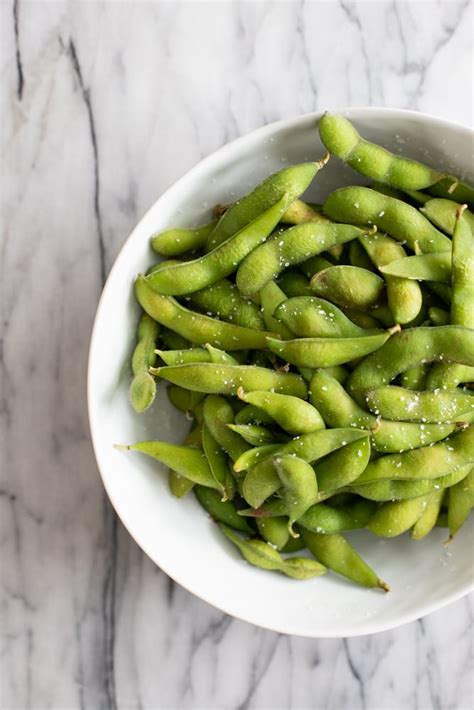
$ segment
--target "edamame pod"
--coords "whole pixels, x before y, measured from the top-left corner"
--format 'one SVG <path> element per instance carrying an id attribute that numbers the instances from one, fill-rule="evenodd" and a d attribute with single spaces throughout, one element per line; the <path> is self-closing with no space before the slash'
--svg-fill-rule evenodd
<path id="1" fill-rule="evenodd" d="M 256 525 L 260 536 L 278 550 L 282 550 L 288 542 L 290 538 L 290 534 L 288 526 L 288 518 L 278 516 L 274 517 L 255 518 Z"/>
<path id="2" fill-rule="evenodd" d="M 363 337 L 369 334 L 366 328 L 362 328 L 351 321 L 338 307 L 326 300 L 314 296 L 310 297 L 291 297 L 281 303 L 274 312 L 274 317 L 283 323 L 297 336 L 301 338 L 309 338 L 313 337 L 320 338 L 340 338 Z"/>
<path id="3" fill-rule="evenodd" d="M 137 343 L 132 358 L 132 370 L 134 377 L 130 386 L 129 397 L 132 405 L 136 412 L 140 413 L 149 408 L 154 400 L 156 393 L 156 383 L 153 377 L 148 373 L 148 368 L 155 364 L 156 358 L 155 352 L 156 342 L 159 332 L 159 325 L 145 313 L 141 316 L 137 330 Z"/>
<path id="4" fill-rule="evenodd" d="M 390 337 L 394 331 L 390 330 L 378 334 L 361 336 L 353 338 L 301 338 L 283 341 L 267 337 L 267 344 L 270 350 L 286 361 L 297 366 L 313 368 L 321 368 L 337 366 L 367 355 L 379 349 Z"/>
<path id="5" fill-rule="evenodd" d="M 452 296 L 450 316 L 450 322 L 454 325 L 460 325 L 474 329 L 474 232 L 463 215 L 466 206 L 462 205 L 457 212 L 456 221 L 452 242 L 452 272 L 451 276 Z"/>
<path id="6" fill-rule="evenodd" d="M 310 386 L 310 401 L 317 407 L 329 427 L 351 427 L 365 428 L 371 431 L 371 440 L 374 450 L 385 453 L 392 453 L 415 449 L 443 439 L 456 430 L 456 424 L 425 424 L 405 422 L 401 423 L 383 420 L 366 411 L 353 400 L 340 383 L 323 370 L 318 369 L 314 373 Z"/>
<path id="7" fill-rule="evenodd" d="M 459 203 L 465 203 L 472 209 L 474 209 L 474 187 L 468 183 L 460 180 L 453 176 L 448 176 L 427 188 L 427 192 L 437 197 L 451 199 Z"/>
<path id="8" fill-rule="evenodd" d="M 333 452 L 324 458 L 318 461 L 315 467 L 315 471 L 319 489 L 325 492 L 332 491 L 351 484 L 363 473 L 369 462 L 371 450 L 369 435 L 368 437 L 358 441 L 350 443 Z"/>
<path id="9" fill-rule="evenodd" d="M 438 422 L 447 423 L 459 421 L 465 421 L 464 416 L 474 417 L 474 398 L 470 395 L 457 390 L 414 391 L 395 386 L 387 386 L 366 393 L 366 401 L 370 410 L 375 414 L 393 421 L 403 421 Z"/>
<path id="10" fill-rule="evenodd" d="M 406 254 L 402 246 L 398 242 L 383 234 L 369 234 L 359 238 L 359 242 L 374 263 L 385 276 L 388 306 L 396 323 L 406 324 L 411 322 L 420 312 L 422 305 L 422 293 L 419 284 L 406 279 L 388 275 L 383 269 L 392 262 L 404 258 Z"/>
<path id="11" fill-rule="evenodd" d="M 298 520 L 299 526 L 317 533 L 324 534 L 332 534 L 362 528 L 367 524 L 373 515 L 376 507 L 373 502 L 366 500 L 360 500 L 351 506 L 338 508 L 322 503 L 318 503 L 310 507 Z"/>
<path id="12" fill-rule="evenodd" d="M 361 174 L 378 181 L 401 189 L 422 190 L 436 183 L 443 177 L 441 173 L 417 161 L 397 155 L 374 143 L 364 140 L 350 121 L 342 116 L 330 114 L 326 112 L 320 120 L 319 125 L 319 133 L 323 143 L 330 153 L 335 155 Z"/>
<path id="13" fill-rule="evenodd" d="M 450 283 L 451 279 L 451 252 L 441 252 L 404 257 L 398 260 L 393 261 L 379 270 L 385 275 L 389 276 L 420 281 L 428 280 L 443 283 Z"/>
<path id="14" fill-rule="evenodd" d="M 201 290 L 192 293 L 185 299 L 188 300 L 208 315 L 214 315 L 224 320 L 247 328 L 251 328 L 261 330 L 265 329 L 263 318 L 256 304 L 249 300 L 242 297 L 239 292 L 236 286 L 226 279 L 224 279 L 216 283 Z"/>
<path id="15" fill-rule="evenodd" d="M 328 568 L 356 583 L 368 588 L 380 588 L 387 592 L 390 588 L 377 575 L 343 536 L 338 534 L 324 535 L 307 530 L 302 530 L 302 536 L 308 548 L 315 557 Z"/>
<path id="16" fill-rule="evenodd" d="M 233 467 L 234 471 L 238 473 L 249 469 L 256 465 L 258 462 L 263 460 L 278 450 L 281 446 L 281 444 L 268 444 L 263 446 L 250 448 L 239 456 L 235 462 Z"/>
<path id="17" fill-rule="evenodd" d="M 214 438 L 205 422 L 202 429 L 202 446 L 211 472 L 221 496 L 221 501 L 232 500 L 235 492 L 235 482 L 227 463 L 227 457 L 223 450 Z"/>
<path id="18" fill-rule="evenodd" d="M 449 489 L 448 508 L 448 525 L 451 539 L 465 522 L 474 506 L 474 467 L 472 467 L 465 478 Z"/>
<path id="19" fill-rule="evenodd" d="M 453 235 L 456 222 L 456 215 L 460 205 L 453 200 L 441 198 L 433 198 L 428 200 L 420 210 L 433 224 L 449 235 Z M 464 213 L 464 217 L 469 224 L 472 230 L 474 230 L 474 214 L 467 209 Z"/>
<path id="20" fill-rule="evenodd" d="M 428 372 L 426 378 L 426 389 L 430 390 L 439 389 L 454 389 L 460 384 L 474 382 L 474 366 L 462 365 L 442 362 L 434 364 Z"/>
<path id="21" fill-rule="evenodd" d="M 135 444 L 122 446 L 116 445 L 116 449 L 131 451 L 137 451 L 145 454 L 166 465 L 184 477 L 198 484 L 212 488 L 219 489 L 219 485 L 216 482 L 210 470 L 205 454 L 199 449 L 188 446 L 171 444 L 166 442 L 154 441 L 143 441 Z"/>
<path id="22" fill-rule="evenodd" d="M 217 224 L 217 220 L 213 220 L 197 228 L 176 228 L 170 229 L 154 234 L 151 238 L 151 245 L 155 252 L 163 256 L 173 257 L 182 255 L 189 251 L 199 248 L 204 245 L 207 239 Z"/>
<path id="23" fill-rule="evenodd" d="M 252 251 L 244 260 L 237 271 L 236 283 L 241 293 L 245 296 L 249 296 L 263 288 L 265 284 L 274 279 L 285 269 L 292 265 L 298 264 L 320 253 L 337 244 L 342 244 L 355 238 L 365 232 L 354 226 L 329 223 L 308 222 L 293 227 L 285 231 L 276 238 L 272 238 Z"/>
<path id="24" fill-rule="evenodd" d="M 259 331 L 220 321 L 188 310 L 171 298 L 157 293 L 150 288 L 143 276 L 138 276 L 135 282 L 135 294 L 139 302 L 147 313 L 155 320 L 176 332 L 196 345 L 202 345 L 209 343 L 218 348 L 225 350 L 261 349 L 266 347 L 265 337 L 271 334 L 265 331 Z"/>
<path id="25" fill-rule="evenodd" d="M 428 502 L 428 497 L 420 497 L 412 499 L 385 503 L 377 510 L 368 524 L 367 528 L 376 535 L 389 538 L 400 535 L 409 530 L 419 519 L 426 509 Z"/>
<path id="26" fill-rule="evenodd" d="M 310 280 L 302 273 L 293 269 L 286 269 L 279 277 L 277 281 L 278 285 L 288 297 L 309 296 L 313 295 L 310 286 Z"/>
<path id="27" fill-rule="evenodd" d="M 206 512 L 217 522 L 221 522 L 234 529 L 248 534 L 252 534 L 252 529 L 245 518 L 239 515 L 233 503 L 230 500 L 222 501 L 220 494 L 213 489 L 197 485 L 194 490 L 197 499 Z"/>
<path id="28" fill-rule="evenodd" d="M 229 429 L 227 425 L 234 422 L 234 413 L 231 406 L 224 397 L 216 395 L 211 395 L 205 398 L 203 411 L 205 423 L 213 437 L 234 462 L 246 451 L 251 447 L 237 434 Z"/>
<path id="29" fill-rule="evenodd" d="M 294 523 L 301 518 L 317 499 L 318 489 L 316 478 L 314 471 L 310 464 L 303 460 L 294 456 L 275 457 L 274 462 L 277 473 L 282 485 L 282 497 L 286 504 L 289 518 L 288 523 L 288 530 L 292 537 L 298 537 L 299 535 L 293 528 Z"/>
<path id="30" fill-rule="evenodd" d="M 233 431 L 242 437 L 245 441 L 253 446 L 259 447 L 268 444 L 276 443 L 278 441 L 278 437 L 270 430 L 263 426 L 255 424 L 228 424 L 227 426 Z"/>
<path id="31" fill-rule="evenodd" d="M 409 329 L 395 334 L 378 350 L 365 358 L 355 369 L 349 379 L 349 391 L 359 401 L 363 402 L 365 393 L 388 384 L 400 373 L 424 363 L 442 360 L 474 366 L 474 330 L 458 326 L 440 326 L 438 327 L 423 327 Z"/>
<path id="32" fill-rule="evenodd" d="M 310 287 L 316 295 L 326 299 L 340 306 L 357 310 L 367 310 L 380 303 L 384 295 L 385 289 L 384 280 L 376 274 L 357 267 L 346 265 L 337 265 L 316 273 L 311 280 Z"/>
<path id="33" fill-rule="evenodd" d="M 216 365 L 212 363 L 193 363 L 183 365 L 152 368 L 151 373 L 193 391 L 217 394 L 235 395 L 240 387 L 247 391 L 259 390 L 269 390 L 284 394 L 289 394 L 306 399 L 307 387 L 302 377 L 292 373 L 280 372 L 261 367 L 240 365 Z"/>
<path id="34" fill-rule="evenodd" d="M 398 241 L 405 243 L 414 251 L 416 245 L 423 253 L 449 251 L 451 247 L 451 240 L 439 231 L 415 208 L 401 201 L 379 193 L 366 187 L 357 186 L 341 188 L 330 194 L 323 206 L 323 210 L 326 215 L 336 221 L 362 225 L 376 225 L 379 230 L 385 232 Z"/>
<path id="35" fill-rule="evenodd" d="M 256 406 L 259 410 L 264 412 L 268 415 L 285 431 L 294 436 L 319 430 L 325 428 L 324 422 L 321 416 L 315 407 L 308 402 L 296 397 L 270 392 L 255 391 L 246 393 L 243 389 L 237 391 L 238 396 L 244 401 Z"/>
<path id="36" fill-rule="evenodd" d="M 257 186 L 252 192 L 238 200 L 228 208 L 209 237 L 207 243 L 207 251 L 212 250 L 232 236 L 258 217 L 264 211 L 270 208 L 275 202 L 287 194 L 289 205 L 305 191 L 317 173 L 328 162 L 329 156 L 325 155 L 321 161 L 297 164 L 284 169 L 270 176 Z"/>
<path id="37" fill-rule="evenodd" d="M 432 492 L 426 499 L 426 506 L 418 519 L 413 526 L 410 535 L 411 539 L 416 540 L 421 540 L 429 534 L 436 524 L 437 519 L 440 511 L 444 495 L 444 490 Z"/>
<path id="38" fill-rule="evenodd" d="M 236 424 L 267 424 L 274 425 L 274 420 L 267 413 L 252 405 L 246 405 L 236 414 L 235 421 Z M 238 394 L 240 397 L 239 391 Z"/>
<path id="39" fill-rule="evenodd" d="M 266 327 L 273 332 L 277 333 L 284 339 L 292 337 L 292 331 L 285 325 L 273 316 L 275 309 L 281 304 L 288 300 L 285 294 L 274 281 L 269 281 L 259 292 L 262 313 Z"/>
<path id="40" fill-rule="evenodd" d="M 168 295 L 181 295 L 195 292 L 211 285 L 223 279 L 235 271 L 242 260 L 270 234 L 288 205 L 288 196 L 286 192 L 278 201 L 231 237 L 206 254 L 193 260 L 170 265 L 152 273 L 146 277 L 148 285 L 154 290 L 161 294 Z"/>
<path id="41" fill-rule="evenodd" d="M 392 480 L 388 479 L 378 480 L 372 483 L 368 483 L 359 485 L 357 481 L 348 490 L 364 498 L 379 502 L 410 499 L 428 495 L 434 492 L 447 489 L 454 486 L 465 478 L 471 467 L 470 463 L 466 466 L 462 466 L 455 469 L 449 473 L 433 479 L 411 480 Z"/>
<path id="42" fill-rule="evenodd" d="M 257 539 L 243 540 L 234 533 L 231 529 L 221 523 L 219 526 L 224 534 L 240 551 L 245 560 L 251 564 L 262 569 L 278 571 L 290 577 L 297 579 L 308 579 L 325 573 L 326 569 L 324 566 L 308 558 L 300 558 L 296 557 L 285 559 L 269 544 Z"/>
<path id="43" fill-rule="evenodd" d="M 367 467 L 357 481 L 357 485 L 385 479 L 403 479 L 407 480 L 426 479 L 432 479 L 446 474 L 454 469 L 474 462 L 474 426 L 469 426 L 450 438 L 430 446 L 421 447 L 415 450 L 397 454 L 389 454 L 369 463 Z"/>

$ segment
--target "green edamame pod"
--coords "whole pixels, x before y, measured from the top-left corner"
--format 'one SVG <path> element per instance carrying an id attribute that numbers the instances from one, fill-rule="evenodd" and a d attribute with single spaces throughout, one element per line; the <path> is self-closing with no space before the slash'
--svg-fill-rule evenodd
<path id="1" fill-rule="evenodd" d="M 452 242 L 452 272 L 451 277 L 452 295 L 450 321 L 453 325 L 460 325 L 474 329 L 474 232 L 463 215 L 466 206 L 462 205 L 457 212 L 456 221 Z"/>
<path id="2" fill-rule="evenodd" d="M 323 206 L 323 210 L 326 215 L 336 221 L 362 225 L 376 225 L 379 230 L 386 233 L 398 241 L 405 243 L 414 251 L 416 245 L 423 253 L 449 251 L 451 247 L 451 240 L 439 231 L 413 206 L 365 187 L 356 186 L 340 188 L 329 195 Z"/>
<path id="3" fill-rule="evenodd" d="M 256 525 L 259 533 L 262 538 L 273 546 L 278 550 L 282 550 L 286 545 L 290 537 L 287 518 L 278 516 L 276 517 L 269 517 L 255 518 Z M 239 516 L 244 520 L 246 518 Z"/>
<path id="4" fill-rule="evenodd" d="M 449 324 L 450 317 L 448 312 L 444 309 L 433 306 L 428 309 L 428 314 L 431 321 L 435 326 L 445 325 Z"/>
<path id="5" fill-rule="evenodd" d="M 200 348 L 188 348 L 190 349 L 178 350 L 164 350 L 156 349 L 155 353 L 159 355 L 161 359 L 167 365 L 177 365 L 195 362 L 210 362 L 210 356 L 207 350 Z"/>
<path id="6" fill-rule="evenodd" d="M 168 350 L 185 350 L 191 348 L 192 346 L 191 342 L 187 339 L 170 329 L 163 326 L 160 330 L 160 336 L 159 338 L 160 344 L 164 345 Z"/>
<path id="7" fill-rule="evenodd" d="M 305 548 L 306 546 L 301 536 L 297 538 L 294 538 L 290 536 L 286 545 L 282 548 L 281 552 L 286 553 L 290 553 L 297 552 Z"/>
<path id="8" fill-rule="evenodd" d="M 428 535 L 435 526 L 441 507 L 444 495 L 444 490 L 436 491 L 427 497 L 426 501 L 426 506 L 421 515 L 413 526 L 410 535 L 411 539 L 416 540 L 422 539 Z"/>
<path id="9" fill-rule="evenodd" d="M 319 255 L 317 255 L 306 260 L 299 265 L 299 268 L 308 279 L 311 279 L 314 275 L 316 273 L 330 267 L 334 265 L 331 261 Z M 354 242 L 349 242 L 350 245 Z"/>
<path id="10" fill-rule="evenodd" d="M 233 467 L 234 471 L 238 473 L 249 469 L 278 450 L 281 446 L 281 444 L 268 444 L 263 446 L 250 448 L 241 454 L 235 462 Z"/>
<path id="11" fill-rule="evenodd" d="M 252 534 L 252 529 L 245 518 L 239 515 L 237 510 L 231 501 L 222 501 L 220 493 L 212 489 L 198 485 L 194 489 L 196 497 L 203 508 L 217 522 L 221 522 L 234 529 L 245 533 Z"/>
<path id="12" fill-rule="evenodd" d="M 208 343 L 225 350 L 260 349 L 266 346 L 265 337 L 270 334 L 264 331 L 260 331 L 216 320 L 207 316 L 190 311 L 179 304 L 173 298 L 159 294 L 151 289 L 143 276 L 138 276 L 135 282 L 135 295 L 145 311 L 156 321 L 172 329 L 196 345 L 203 345 Z"/>
<path id="13" fill-rule="evenodd" d="M 264 412 L 285 431 L 294 436 L 326 428 L 324 422 L 321 416 L 315 407 L 309 403 L 299 398 L 287 395 L 277 394 L 273 392 L 268 392 L 256 391 L 247 393 L 243 390 L 238 390 L 237 394 L 243 401 L 255 406 L 260 410 Z"/>
<path id="14" fill-rule="evenodd" d="M 310 280 L 302 273 L 293 269 L 287 269 L 279 277 L 277 281 L 278 285 L 288 297 L 309 296 L 313 295 L 310 286 Z"/>
<path id="15" fill-rule="evenodd" d="M 474 506 L 474 467 L 472 467 L 465 478 L 449 489 L 447 520 L 451 539 L 465 522 Z"/>
<path id="16" fill-rule="evenodd" d="M 420 312 L 422 305 L 422 295 L 420 285 L 407 279 L 385 275 L 388 305 L 396 323 L 406 324 L 411 322 Z M 390 263 L 405 257 L 406 253 L 402 246 L 397 242 L 384 234 L 369 234 L 359 238 L 359 242 L 377 268 L 383 271 L 382 267 L 386 267 Z"/>
<path id="17" fill-rule="evenodd" d="M 424 280 L 442 283 L 450 283 L 451 279 L 451 252 L 441 252 L 404 257 L 393 261 L 380 269 L 384 275 L 398 278 L 402 277 L 409 280 L 424 281 Z"/>
<path id="18" fill-rule="evenodd" d="M 272 417 L 267 414 L 267 413 L 252 405 L 246 405 L 236 414 L 235 421 L 236 424 L 267 424 L 274 425 L 274 421 Z"/>
<path id="19" fill-rule="evenodd" d="M 369 436 L 368 437 L 351 443 L 335 451 L 319 461 L 315 466 L 316 477 L 318 482 L 319 489 L 326 492 L 334 490 L 352 484 L 363 473 L 369 462 L 371 450 Z"/>
<path id="20" fill-rule="evenodd" d="M 311 463 L 352 441 L 366 437 L 368 432 L 347 428 L 340 429 L 322 430 L 302 435 L 283 445 L 276 452 L 277 456 L 293 455 Z M 274 456 L 264 459 L 248 471 L 243 484 L 243 496 L 250 506 L 258 509 L 263 502 L 277 491 L 281 486 L 280 480 L 275 469 Z"/>
<path id="21" fill-rule="evenodd" d="M 151 238 L 151 245 L 155 252 L 163 256 L 174 257 L 199 248 L 204 245 L 207 239 L 217 224 L 217 220 L 213 220 L 197 228 L 176 228 L 165 230 L 155 234 Z"/>
<path id="22" fill-rule="evenodd" d="M 401 374 L 400 379 L 401 385 L 407 389 L 414 390 L 420 390 L 424 389 L 425 380 L 426 380 L 427 369 L 428 369 L 426 365 L 422 365 L 417 367 L 411 368 L 407 370 Z"/>
<path id="23" fill-rule="evenodd" d="M 175 385 L 172 385 L 167 388 L 167 395 L 172 405 L 179 410 L 185 412 L 193 412 L 197 406 L 204 398 L 204 393 L 191 391 Z"/>
<path id="24" fill-rule="evenodd" d="M 377 575 L 343 536 L 338 534 L 326 535 L 307 530 L 302 530 L 302 536 L 308 548 L 315 557 L 328 568 L 362 586 L 372 588 L 380 588 L 387 592 L 390 588 Z"/>
<path id="25" fill-rule="evenodd" d="M 148 368 L 155 364 L 156 358 L 155 352 L 156 342 L 159 332 L 159 325 L 145 313 L 141 316 L 137 330 L 137 343 L 132 358 L 132 370 L 134 377 L 130 386 L 130 390 L 129 394 L 131 403 L 136 412 L 141 413 L 150 407 L 156 395 L 156 383 L 153 377 L 148 373 Z"/>
<path id="26" fill-rule="evenodd" d="M 194 482 L 171 469 L 170 469 L 168 473 L 168 484 L 170 491 L 174 497 L 179 498 L 179 499 L 185 497 L 189 492 L 195 486 Z M 213 490 L 208 488 L 205 490 Z M 221 496 L 217 494 L 219 497 Z"/>
<path id="27" fill-rule="evenodd" d="M 442 179 L 443 174 L 417 161 L 397 155 L 374 143 L 364 140 L 350 121 L 342 116 L 325 113 L 319 123 L 319 132 L 322 142 L 328 150 L 363 175 L 378 181 L 401 189 L 422 190 L 432 185 Z"/>
<path id="28" fill-rule="evenodd" d="M 474 382 L 474 366 L 462 365 L 442 362 L 436 364 L 428 371 L 426 379 L 426 389 L 434 390 L 438 388 L 443 389 L 454 389 L 460 384 Z"/>
<path id="29" fill-rule="evenodd" d="M 382 420 L 365 410 L 357 404 L 335 378 L 331 377 L 325 370 L 318 369 L 314 373 L 310 386 L 310 400 L 317 408 L 328 426 L 333 427 L 348 427 L 352 426 L 372 430 L 371 443 L 375 451 L 387 453 L 392 453 L 415 449 L 443 439 L 456 430 L 456 424 L 437 424 L 401 423 Z"/>
<path id="30" fill-rule="evenodd" d="M 253 446 L 260 447 L 269 444 L 275 443 L 278 441 L 278 437 L 269 429 L 263 426 L 255 424 L 228 424 L 227 426 L 233 431 L 242 437 L 245 441 Z"/>
<path id="31" fill-rule="evenodd" d="M 414 391 L 395 386 L 386 386 L 366 393 L 366 401 L 370 410 L 375 414 L 389 420 L 396 421 L 442 422 L 446 423 L 460 421 L 465 421 L 464 416 L 471 414 L 474 418 L 474 398 L 470 395 L 457 390 Z"/>
<path id="32" fill-rule="evenodd" d="M 297 164 L 284 169 L 268 177 L 249 194 L 239 199 L 226 210 L 208 239 L 207 244 L 207 251 L 214 249 L 258 217 L 263 211 L 267 210 L 287 193 L 289 205 L 305 191 L 317 173 L 327 162 L 330 156 L 325 156 L 321 161 Z"/>
<path id="33" fill-rule="evenodd" d="M 295 456 L 283 456 L 274 458 L 275 467 L 282 486 L 282 497 L 286 504 L 288 512 L 288 528 L 289 532 L 292 537 L 299 537 L 298 533 L 294 531 L 293 526 L 295 522 L 301 518 L 305 514 L 309 507 L 313 505 L 317 498 L 318 488 L 315 474 L 313 469 L 309 463 Z"/>
<path id="34" fill-rule="evenodd" d="M 460 205 L 459 203 L 449 199 L 437 198 L 430 198 L 420 210 L 433 224 L 446 233 L 452 236 L 456 225 L 456 215 Z M 468 223 L 471 229 L 474 230 L 474 214 L 467 209 L 464 213 L 464 218 Z"/>
<path id="35" fill-rule="evenodd" d="M 214 315 L 228 322 L 248 328 L 260 330 L 264 330 L 264 322 L 261 314 L 257 306 L 251 301 L 242 297 L 239 292 L 236 286 L 226 279 L 222 280 L 203 289 L 190 294 L 185 298 L 188 300 L 208 315 Z"/>
<path id="36" fill-rule="evenodd" d="M 310 221 L 322 221 L 327 222 L 329 220 L 321 214 L 320 207 L 316 210 L 315 205 L 308 204 L 297 198 L 287 209 L 281 219 L 282 223 L 295 225 Z"/>
<path id="37" fill-rule="evenodd" d="M 234 413 L 231 406 L 224 397 L 216 395 L 209 395 L 204 402 L 204 420 L 210 432 L 214 438 L 234 462 L 246 451 L 251 447 L 237 434 L 229 429 L 227 425 L 234 423 Z"/>
<path id="38" fill-rule="evenodd" d="M 367 310 L 380 303 L 384 295 L 385 289 L 384 280 L 376 274 L 360 268 L 348 265 L 337 265 L 316 273 L 311 280 L 311 289 L 315 294 L 340 306 L 357 310 Z"/>
<path id="39" fill-rule="evenodd" d="M 254 293 L 261 290 L 265 284 L 274 279 L 286 268 L 292 265 L 298 264 L 326 250 L 330 247 L 350 241 L 363 233 L 359 228 L 346 225 L 327 223 L 308 222 L 293 227 L 285 231 L 276 238 L 271 239 L 257 247 L 243 260 L 237 272 L 236 282 L 240 292 L 245 296 L 250 296 Z"/>
<path id="40" fill-rule="evenodd" d="M 400 535 L 407 531 L 414 526 L 426 509 L 428 502 L 428 497 L 421 497 L 412 499 L 385 503 L 376 511 L 366 527 L 376 535 L 389 538 Z"/>
<path id="41" fill-rule="evenodd" d="M 221 523 L 219 526 L 224 534 L 240 551 L 243 557 L 251 564 L 262 569 L 278 571 L 290 577 L 297 579 L 308 579 L 322 574 L 327 570 L 324 566 L 308 558 L 298 558 L 298 557 L 283 559 L 276 549 L 267 543 L 255 539 L 243 540 L 234 533 L 231 529 Z"/>
<path id="42" fill-rule="evenodd" d="M 394 480 L 386 479 L 359 485 L 357 481 L 348 489 L 353 493 L 367 499 L 379 502 L 410 499 L 428 495 L 437 491 L 444 490 L 454 486 L 465 478 L 471 467 L 469 463 L 468 465 L 456 468 L 449 473 L 433 479 L 411 480 Z"/>
<path id="43" fill-rule="evenodd" d="M 378 331 L 381 327 L 381 322 L 374 318 L 375 308 L 371 314 L 346 308 L 342 311 L 349 319 L 353 323 L 367 332 L 368 331 Z M 393 321 L 390 326 L 394 325 Z"/>
<path id="44" fill-rule="evenodd" d="M 434 196 L 453 200 L 459 203 L 465 203 L 472 209 L 474 209 L 474 186 L 453 176 L 448 176 L 427 188 L 427 192 Z"/>
<path id="45" fill-rule="evenodd" d="M 119 450 L 136 451 L 143 453 L 168 466 L 173 470 L 192 481 L 201 485 L 217 489 L 219 487 L 214 478 L 211 472 L 204 453 L 199 449 L 188 446 L 171 444 L 166 442 L 154 441 L 143 441 L 132 445 L 116 446 Z"/>
<path id="46" fill-rule="evenodd" d="M 270 331 L 277 333 L 283 338 L 292 338 L 292 331 L 280 321 L 273 317 L 274 312 L 280 304 L 286 302 L 286 295 L 274 281 L 270 281 L 259 291 L 261 308 L 265 325 Z"/>
<path id="47" fill-rule="evenodd" d="M 367 356 L 355 369 L 350 376 L 348 391 L 359 401 L 363 402 L 365 393 L 388 384 L 400 373 L 424 363 L 442 360 L 474 366 L 474 330 L 459 326 L 440 326 L 438 327 L 422 327 L 409 329 L 395 334 L 377 351 Z"/>
<path id="48" fill-rule="evenodd" d="M 283 323 L 297 336 L 301 338 L 322 337 L 344 338 L 359 337 L 368 335 L 367 329 L 360 327 L 351 321 L 338 307 L 326 300 L 314 296 L 310 296 L 289 298 L 281 303 L 274 312 L 274 317 Z"/>
<path id="49" fill-rule="evenodd" d="M 223 450 L 211 434 L 205 422 L 202 431 L 202 446 L 212 475 L 216 483 L 221 496 L 222 501 L 231 500 L 235 492 L 235 482 L 227 463 L 227 457 Z"/>
<path id="50" fill-rule="evenodd" d="M 367 467 L 357 481 L 358 485 L 384 479 L 402 479 L 411 480 L 436 478 L 445 474 L 458 467 L 474 462 L 474 426 L 469 426 L 450 438 L 430 446 L 421 447 L 415 450 L 397 454 L 387 455 L 369 463 Z"/>
<path id="51" fill-rule="evenodd" d="M 359 500 L 351 506 L 343 507 L 335 507 L 322 503 L 318 503 L 310 507 L 298 520 L 299 527 L 321 534 L 333 534 L 365 527 L 373 515 L 376 507 L 372 501 L 366 500 Z"/>
<path id="52" fill-rule="evenodd" d="M 206 254 L 191 261 L 169 265 L 150 274 L 146 277 L 148 285 L 154 290 L 161 294 L 168 295 L 181 295 L 191 293 L 210 286 L 223 279 L 235 271 L 242 260 L 261 243 L 266 239 L 278 222 L 288 203 L 288 197 L 286 192 L 277 202 L 245 226 L 241 230 Z"/>
<path id="53" fill-rule="evenodd" d="M 365 269 L 369 271 L 374 271 L 374 265 L 362 245 L 357 239 L 349 243 L 349 261 L 352 266 Z"/>
<path id="54" fill-rule="evenodd" d="M 394 332 L 398 332 L 399 327 L 395 331 L 391 330 L 385 331 L 378 334 L 346 338 L 302 338 L 282 341 L 267 337 L 267 347 L 281 358 L 288 362 L 301 367 L 322 368 L 335 366 L 347 363 L 357 358 L 365 356 L 379 349 L 390 337 Z"/>
<path id="55" fill-rule="evenodd" d="M 305 398 L 307 393 L 307 386 L 301 377 L 293 373 L 279 372 L 262 367 L 238 365 L 216 365 L 212 363 L 193 363 L 183 365 L 152 368 L 152 373 L 173 383 L 194 391 L 217 394 L 236 395 L 239 388 L 250 391 L 258 389 L 263 390 L 269 390 L 285 394 L 290 394 L 298 397 Z"/>

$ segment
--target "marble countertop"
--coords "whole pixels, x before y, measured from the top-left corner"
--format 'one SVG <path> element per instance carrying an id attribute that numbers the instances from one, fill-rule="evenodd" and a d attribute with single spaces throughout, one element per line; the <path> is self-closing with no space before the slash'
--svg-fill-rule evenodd
<path id="1" fill-rule="evenodd" d="M 353 105 L 388 105 L 428 112 L 472 125 L 472 5 L 468 2 L 92 2 L 34 2 L 2 0 L 2 128 L 3 182 L 1 284 L 2 288 L 1 507 L 1 591 L 2 595 L 0 705 L 7 709 L 239 709 L 398 710 L 468 710 L 473 704 L 472 599 L 464 599 L 417 622 L 386 633 L 347 640 L 314 640 L 283 636 L 239 622 L 208 606 L 169 580 L 137 547 L 115 516 L 102 487 L 91 448 L 85 400 L 86 362 L 93 317 L 104 280 L 127 234 L 152 202 L 184 172 L 222 144 L 263 124 L 316 109 Z"/>

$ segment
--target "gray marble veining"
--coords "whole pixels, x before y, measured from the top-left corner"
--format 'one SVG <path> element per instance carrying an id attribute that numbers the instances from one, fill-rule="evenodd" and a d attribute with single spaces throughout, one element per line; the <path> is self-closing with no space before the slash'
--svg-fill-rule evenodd
<path id="1" fill-rule="evenodd" d="M 388 105 L 430 112 L 468 125 L 473 120 L 472 4 L 468 2 L 69 2 L 1 0 L 2 153 L 1 350 L 1 593 L 2 597 L 0 703 L 4 709 L 49 708 L 269 709 L 372 710 L 467 710 L 473 706 L 472 600 L 466 599 L 417 622 L 383 634 L 347 640 L 313 640 L 280 636 L 229 618 L 177 587 L 144 556 L 117 520 L 102 489 L 90 443 L 85 401 L 86 360 L 93 317 L 104 279 L 129 231 L 156 197 L 200 159 L 228 141 L 267 122 L 317 109 L 349 105 Z"/>

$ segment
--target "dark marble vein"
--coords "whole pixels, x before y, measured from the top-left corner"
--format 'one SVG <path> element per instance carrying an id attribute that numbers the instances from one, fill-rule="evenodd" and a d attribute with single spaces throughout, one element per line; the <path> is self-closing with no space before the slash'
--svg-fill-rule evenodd
<path id="1" fill-rule="evenodd" d="M 15 56 L 17 75 L 17 97 L 20 102 L 23 98 L 24 80 L 23 66 L 19 38 L 19 23 L 18 12 L 19 0 L 14 0 L 13 5 L 13 19 L 15 43 Z"/>
<path id="2" fill-rule="evenodd" d="M 74 42 L 70 39 L 68 47 L 68 51 L 72 64 L 74 72 L 78 81 L 81 94 L 87 112 L 93 156 L 94 172 L 94 210 L 99 240 L 100 273 L 102 286 L 105 282 L 106 275 L 105 254 L 105 244 L 101 213 L 100 208 L 100 189 L 99 166 L 99 155 L 95 122 L 90 95 L 89 89 L 85 87 L 81 68 Z"/>

